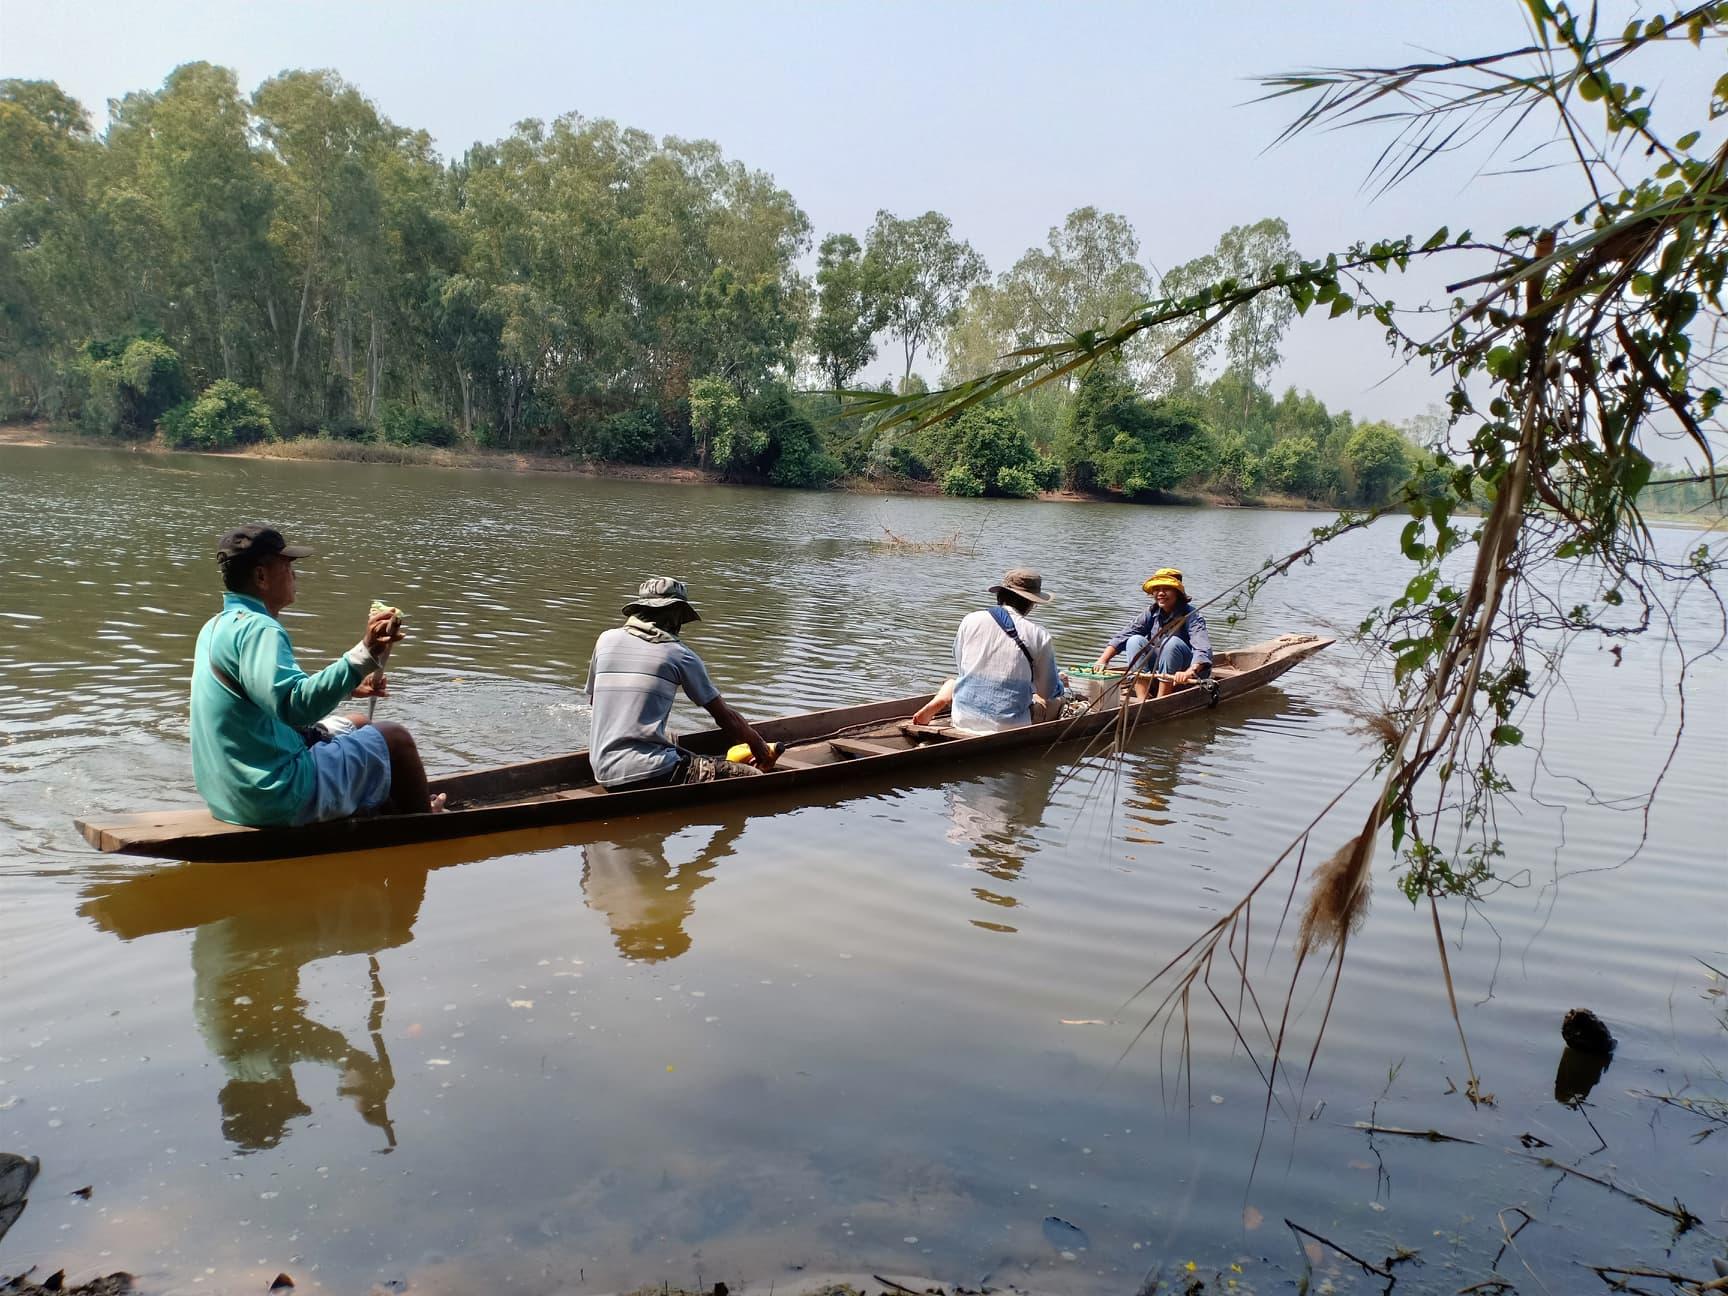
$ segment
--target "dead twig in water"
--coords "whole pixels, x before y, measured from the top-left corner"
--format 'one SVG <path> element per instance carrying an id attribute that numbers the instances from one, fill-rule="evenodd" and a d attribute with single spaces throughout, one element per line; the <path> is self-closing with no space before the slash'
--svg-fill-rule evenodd
<path id="1" fill-rule="evenodd" d="M 1636 1277 L 1660 1279 L 1675 1285 L 1706 1293 L 1728 1290 L 1728 1277 L 1711 1280 L 1689 1278 L 1674 1272 L 1642 1268 L 1626 1268 L 1602 1265 L 1591 1265 L 1591 1269 L 1615 1291 L 1640 1291 L 1622 1280 Z"/>
<path id="2" fill-rule="evenodd" d="M 1533 1281 L 1544 1291 L 1549 1290 L 1516 1246 L 1516 1238 L 1534 1221 L 1534 1217 L 1520 1206 L 1497 1211 L 1496 1220 L 1502 1231 L 1503 1241 L 1489 1267 L 1497 1273 L 1499 1264 L 1507 1250 L 1511 1249 Z M 1508 1229 L 1506 1223 L 1507 1210 L 1523 1217 L 1516 1228 Z"/>
<path id="3" fill-rule="evenodd" d="M 1728 1101 L 1706 1097 L 1689 1097 L 1684 1095 L 1666 1094 L 1648 1090 L 1628 1090 L 1632 1096 L 1654 1101 L 1679 1109 L 1708 1122 L 1728 1127 Z M 1694 1136 L 1695 1142 L 1715 1131 L 1707 1129 Z"/>
<path id="4" fill-rule="evenodd" d="M 1325 1237 L 1303 1227 L 1286 1217 L 1284 1221 L 1286 1226 L 1301 1237 L 1306 1237 L 1355 1263 L 1368 1274 L 1386 1279 L 1388 1284 L 1385 1290 L 1389 1293 L 1398 1279 L 1388 1268 L 1372 1264 Z M 1309 1256 L 1305 1248 L 1302 1248 L 1305 1257 Z"/>
<path id="5" fill-rule="evenodd" d="M 908 1296 L 922 1296 L 922 1294 L 880 1275 L 872 1274 L 874 1280 L 896 1291 L 904 1293 Z"/>
<path id="6" fill-rule="evenodd" d="M 1650 1210 L 1675 1220 L 1682 1233 L 1703 1223 L 1701 1218 L 1692 1213 L 1677 1199 L 1672 1207 L 1666 1206 L 1628 1190 L 1611 1181 L 1562 1164 L 1552 1158 L 1532 1156 L 1508 1149 L 1508 1153 L 1533 1162 L 1544 1168 L 1549 1169 L 1596 1184 L 1636 1202 Z"/>
<path id="7" fill-rule="evenodd" d="M 1480 1145 L 1478 1141 L 1458 1136 L 1450 1135 L 1434 1129 L 1423 1130 L 1377 1125 L 1366 1122 L 1355 1122 L 1351 1127 L 1366 1133 L 1392 1135 L 1422 1139 L 1432 1142 L 1444 1142 L 1474 1145 Z"/>

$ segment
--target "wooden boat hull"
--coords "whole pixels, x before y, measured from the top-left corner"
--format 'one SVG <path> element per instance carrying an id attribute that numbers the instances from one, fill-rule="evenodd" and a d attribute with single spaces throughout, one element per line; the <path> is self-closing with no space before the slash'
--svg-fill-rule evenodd
<path id="1" fill-rule="evenodd" d="M 898 734 L 895 728 L 929 698 L 923 695 L 768 720 L 755 726 L 766 740 L 788 745 L 780 767 L 759 777 L 608 793 L 594 785 L 586 751 L 432 780 L 432 791 L 445 793 L 452 808 L 440 814 L 359 817 L 295 827 L 248 828 L 219 822 L 201 810 L 171 809 L 77 823 L 87 841 L 101 851 L 200 862 L 261 861 L 410 844 L 576 822 L 620 819 L 673 807 L 708 804 L 880 775 L 925 777 L 966 760 L 1015 748 L 1092 738 L 1117 725 L 1135 736 L 1149 725 L 1227 702 L 1261 687 L 1335 641 L 1314 636 L 1288 635 L 1251 647 L 1215 654 L 1216 692 L 1196 684 L 1161 698 L 992 734 L 953 736 L 941 741 L 917 742 Z M 702 754 L 722 754 L 728 741 L 717 729 L 680 737 L 681 746 Z"/>

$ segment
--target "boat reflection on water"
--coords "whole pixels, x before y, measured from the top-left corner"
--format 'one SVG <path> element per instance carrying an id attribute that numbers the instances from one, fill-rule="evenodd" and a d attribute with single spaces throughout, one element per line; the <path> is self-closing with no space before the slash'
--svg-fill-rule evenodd
<path id="1" fill-rule="evenodd" d="M 583 889 L 588 906 L 606 918 L 621 956 L 646 963 L 676 958 L 690 948 L 691 939 L 683 924 L 693 911 L 695 893 L 712 879 L 712 867 L 729 856 L 746 823 L 742 817 L 712 828 L 707 844 L 684 863 L 674 863 L 667 850 L 680 833 L 653 829 L 606 841 L 591 841 L 581 847 L 584 859 Z"/>
<path id="2" fill-rule="evenodd" d="M 1122 777 L 1117 787 L 1103 791 L 1105 798 L 1115 797 L 1121 804 L 1125 840 L 1136 846 L 1160 846 L 1173 823 L 1169 806 L 1180 788 L 1191 783 L 1203 766 L 1214 772 L 1233 769 L 1233 759 L 1255 726 L 1267 721 L 1305 719 L 1318 714 L 1308 702 L 1278 686 L 1269 686 L 1222 709 L 1195 714 L 1148 731 L 1144 737 L 1136 737 L 1126 759 L 1105 774 L 1109 779 L 1118 769 Z M 1228 798 L 1215 805 L 1219 818 L 1229 815 Z M 1203 796 L 1198 804 L 1204 805 L 1211 799 Z"/>
<path id="3" fill-rule="evenodd" d="M 395 1079 L 383 1032 L 386 993 L 377 954 L 410 943 L 433 863 L 333 857 L 326 860 L 258 865 L 189 865 L 165 868 L 90 888 L 80 913 L 125 940 L 190 928 L 194 1019 L 224 1078 L 218 1097 L 223 1136 L 243 1153 L 273 1147 L 285 1137 L 290 1122 L 313 1113 L 294 1076 L 295 1064 L 313 1063 L 336 1073 L 336 1091 L 367 1125 L 379 1130 L 384 1151 L 396 1146 L 396 1129 L 387 1107 Z M 301 987 L 302 972 L 312 962 L 342 956 L 366 956 L 369 1006 L 364 1022 L 346 1030 L 311 1018 Z"/>
<path id="4" fill-rule="evenodd" d="M 580 848 L 585 903 L 606 921 L 621 957 L 645 963 L 675 959 L 690 949 L 695 896 L 735 851 L 750 820 L 867 795 L 898 795 L 894 779 L 867 780 L 821 797 L 785 793 L 744 808 L 713 808 L 694 825 L 673 812 L 611 822 L 587 823 L 351 854 L 247 864 L 181 864 L 89 883 L 80 912 L 99 928 L 127 941 L 174 931 L 192 931 L 193 1016 L 223 1076 L 217 1097 L 223 1136 L 242 1152 L 274 1147 L 314 1108 L 296 1080 L 294 1066 L 309 1063 L 335 1074 L 335 1091 L 389 1151 L 401 1133 L 387 1106 L 396 1080 L 385 1040 L 388 968 L 379 956 L 410 944 L 433 871 L 484 859 Z M 1066 786 L 1061 815 L 1079 811 L 1096 796 L 1121 796 L 1130 815 L 1164 803 L 1183 776 L 1183 752 L 1229 739 L 1255 720 L 1282 714 L 1291 704 L 1283 693 L 1267 689 L 1216 718 L 1206 715 L 1172 722 L 1119 766 L 1126 781 L 1108 789 L 1115 767 L 1070 786 L 1073 761 L 1044 752 L 1010 769 L 984 767 L 943 787 L 952 841 L 966 846 L 968 862 L 997 883 L 1015 883 L 1044 840 L 1053 802 Z M 369 1004 L 364 1019 L 344 1025 L 314 1019 L 300 983 L 309 964 L 338 957 L 364 957 Z M 998 913 L 1018 906 L 1016 897 L 979 885 L 974 894 Z M 1012 933 L 1008 924 L 975 918 L 975 925 Z"/>
<path id="5" fill-rule="evenodd" d="M 91 883 L 79 911 L 100 929 L 127 941 L 175 931 L 192 931 L 193 1018 L 223 1077 L 217 1098 L 223 1135 L 241 1153 L 276 1147 L 291 1131 L 291 1122 L 312 1115 L 314 1097 L 302 1092 L 293 1068 L 307 1062 L 335 1073 L 335 1092 L 378 1135 L 382 1152 L 395 1148 L 400 1131 L 387 1106 L 396 1080 L 385 1041 L 386 971 L 378 956 L 411 943 L 432 871 L 478 860 L 580 847 L 585 863 L 583 885 L 588 904 L 605 918 L 623 957 L 647 961 L 674 958 L 691 947 L 684 925 L 715 865 L 730 856 L 747 820 L 741 815 L 718 824 L 692 826 L 663 816 L 603 825 L 575 825 L 371 852 L 259 863 L 170 865 Z M 347 956 L 365 957 L 369 1006 L 364 1020 L 345 1027 L 314 1019 L 300 983 L 306 968 L 316 961 Z M 688 855 L 674 845 L 680 837 L 703 830 L 711 834 L 705 846 Z"/>

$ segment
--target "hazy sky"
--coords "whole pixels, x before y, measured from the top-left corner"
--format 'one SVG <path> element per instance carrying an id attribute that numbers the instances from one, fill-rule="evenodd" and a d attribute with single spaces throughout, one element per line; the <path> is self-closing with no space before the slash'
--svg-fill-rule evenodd
<path id="1" fill-rule="evenodd" d="M 1265 152 L 1291 110 L 1253 102 L 1252 75 L 1318 64 L 1382 63 L 1503 48 L 1523 40 L 1522 5 L 1510 0 L 1121 3 L 564 3 L 91 3 L 80 0 L 0 0 L 0 76 L 54 79 L 103 122 L 106 99 L 159 85 L 176 64 L 201 59 L 235 68 L 244 91 L 285 68 L 334 68 L 399 124 L 428 130 L 446 155 L 505 134 L 517 120 L 578 112 L 665 134 L 716 139 L 729 155 L 773 174 L 809 214 L 817 234 L 864 231 L 879 207 L 905 216 L 936 208 L 1000 271 L 1074 208 L 1089 204 L 1127 215 L 1139 232 L 1143 259 L 1162 269 L 1208 250 L 1227 226 L 1282 215 L 1305 254 L 1340 249 L 1356 238 L 1430 232 L 1442 222 L 1491 234 L 1577 206 L 1571 173 L 1479 177 L 1480 154 L 1437 166 L 1417 181 L 1377 200 L 1360 186 L 1385 137 L 1359 131 L 1310 136 Z M 1293 327 L 1278 383 L 1310 387 L 1333 408 L 1397 420 L 1423 411 L 1435 392 L 1426 375 L 1396 368 L 1375 326 L 1313 320 Z M 1686 82 L 1665 91 L 1697 118 L 1715 63 L 1698 57 L 1675 63 Z M 1404 305 L 1432 291 L 1427 280 L 1392 293 Z"/>

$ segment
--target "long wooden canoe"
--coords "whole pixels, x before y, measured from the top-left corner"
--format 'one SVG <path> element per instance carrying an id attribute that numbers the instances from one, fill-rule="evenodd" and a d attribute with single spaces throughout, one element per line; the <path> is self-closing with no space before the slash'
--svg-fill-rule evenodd
<path id="1" fill-rule="evenodd" d="M 1335 641 L 1313 635 L 1286 635 L 1254 646 L 1216 653 L 1211 687 L 1196 683 L 1164 697 L 997 733 L 977 735 L 933 727 L 914 729 L 904 724 L 929 695 L 782 717 L 756 725 L 765 740 L 787 745 L 775 769 L 759 777 L 610 793 L 594 783 L 586 751 L 434 779 L 431 790 L 446 794 L 448 809 L 442 814 L 373 815 L 294 827 L 247 828 L 217 821 L 203 810 L 169 809 L 77 822 L 86 840 L 102 851 L 199 862 L 257 861 L 370 849 L 582 821 L 618 819 L 683 805 L 699 805 L 886 774 L 910 783 L 962 760 L 1012 748 L 1091 738 L 1118 724 L 1135 733 L 1154 723 L 1228 702 L 1261 687 Z M 716 729 L 680 737 L 681 745 L 698 754 L 721 754 L 728 740 Z"/>

